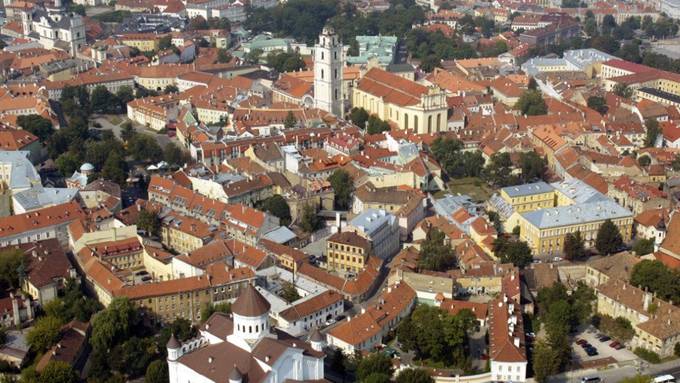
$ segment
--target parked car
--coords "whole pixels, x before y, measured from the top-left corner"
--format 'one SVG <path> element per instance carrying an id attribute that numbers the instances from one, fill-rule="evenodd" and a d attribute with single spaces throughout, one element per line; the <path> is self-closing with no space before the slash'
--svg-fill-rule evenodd
<path id="1" fill-rule="evenodd" d="M 328 319 L 325 323 L 326 326 L 329 326 L 336 323 L 336 319 L 332 318 L 330 319 Z"/>
<path id="2" fill-rule="evenodd" d="M 577 338 L 575 342 L 577 344 L 581 345 L 589 343 L 584 339 L 581 339 Z"/>
<path id="3" fill-rule="evenodd" d="M 607 336 L 608 335 L 603 335 L 603 336 L 599 338 L 600 342 L 606 342 L 611 340 L 611 337 Z"/>
<path id="4" fill-rule="evenodd" d="M 612 349 L 613 348 L 617 350 L 623 349 L 625 346 L 621 344 L 617 341 L 614 341 L 609 344 L 609 345 Z"/>
<path id="5" fill-rule="evenodd" d="M 581 379 L 581 383 L 597 383 L 601 382 L 601 379 L 599 377 L 595 376 L 593 377 L 585 377 Z"/>

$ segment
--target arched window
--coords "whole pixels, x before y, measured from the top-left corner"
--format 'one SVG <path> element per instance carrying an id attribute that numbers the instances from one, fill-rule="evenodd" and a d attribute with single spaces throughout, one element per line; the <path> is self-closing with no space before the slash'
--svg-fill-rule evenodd
<path id="1" fill-rule="evenodd" d="M 321 54 L 321 60 L 325 59 L 324 58 L 324 52 L 322 49 Z"/>
<path id="2" fill-rule="evenodd" d="M 409 127 L 409 118 L 407 113 L 404 113 L 404 129 L 408 129 Z"/>
<path id="3" fill-rule="evenodd" d="M 438 133 L 440 130 L 441 132 L 441 125 L 442 115 L 440 112 L 437 116 L 437 120 L 436 125 Z"/>
<path id="4" fill-rule="evenodd" d="M 324 77 L 324 71 L 325 70 L 321 69 L 321 78 L 323 81 Z"/>
<path id="5" fill-rule="evenodd" d="M 248 326 L 248 333 L 252 333 L 252 326 Z"/>
<path id="6" fill-rule="evenodd" d="M 414 129 L 417 134 L 418 131 L 418 116 L 416 115 L 414 115 Z"/>
<path id="7" fill-rule="evenodd" d="M 428 116 L 428 125 L 427 130 L 428 128 L 428 133 L 432 133 L 432 115 Z"/>

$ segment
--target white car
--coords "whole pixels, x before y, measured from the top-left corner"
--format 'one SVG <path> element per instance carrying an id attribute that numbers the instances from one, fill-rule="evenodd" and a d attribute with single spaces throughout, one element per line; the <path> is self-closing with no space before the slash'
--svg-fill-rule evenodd
<path id="1" fill-rule="evenodd" d="M 325 323 L 326 326 L 329 326 L 336 323 L 336 319 L 332 318 L 328 320 Z"/>

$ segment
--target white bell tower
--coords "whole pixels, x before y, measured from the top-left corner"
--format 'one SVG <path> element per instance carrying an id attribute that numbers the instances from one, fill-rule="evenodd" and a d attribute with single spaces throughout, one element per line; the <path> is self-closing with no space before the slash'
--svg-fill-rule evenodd
<path id="1" fill-rule="evenodd" d="M 343 73 L 343 47 L 334 31 L 331 27 L 324 27 L 314 50 L 314 90 L 315 106 L 318 108 L 334 114 L 339 117 L 344 116 Z"/>

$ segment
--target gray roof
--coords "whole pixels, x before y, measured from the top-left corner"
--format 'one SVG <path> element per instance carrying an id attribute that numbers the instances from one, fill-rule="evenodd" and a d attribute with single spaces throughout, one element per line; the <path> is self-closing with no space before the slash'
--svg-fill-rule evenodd
<path id="1" fill-rule="evenodd" d="M 75 198 L 78 192 L 78 189 L 72 188 L 46 188 L 39 186 L 34 188 L 16 193 L 12 196 L 13 200 L 27 211 L 34 210 L 44 207 L 52 206 L 69 202 Z"/>
<path id="2" fill-rule="evenodd" d="M 509 186 L 501 189 L 511 198 L 546 193 L 554 190 L 554 188 L 550 185 L 545 182 L 541 181 L 539 182 L 526 184 L 514 186 Z"/>
<path id="3" fill-rule="evenodd" d="M 265 234 L 263 238 L 270 240 L 275 243 L 284 244 L 296 238 L 295 233 L 291 231 L 291 230 L 284 226 L 281 226 Z"/>
<path id="4" fill-rule="evenodd" d="M 591 222 L 599 222 L 607 219 L 632 218 L 632 212 L 613 201 L 608 199 L 602 201 L 585 203 L 576 205 L 562 206 L 538 210 L 521 214 L 529 222 L 540 229 L 573 225 Z"/>
<path id="5" fill-rule="evenodd" d="M 555 182 L 551 184 L 556 190 L 567 196 L 574 201 L 575 204 L 603 201 L 608 200 L 609 198 L 581 180 L 573 178 L 574 179 Z"/>
<path id="6" fill-rule="evenodd" d="M 28 189 L 41 184 L 41 180 L 39 175 L 33 165 L 28 158 L 31 152 L 25 151 L 0 151 L 0 164 L 6 165 L 11 163 L 11 171 L 9 183 L 9 188 L 13 190 L 22 189 Z"/>
<path id="7" fill-rule="evenodd" d="M 362 231 L 371 237 L 386 224 L 391 224 L 396 219 L 394 215 L 388 213 L 384 210 L 368 209 L 350 221 L 350 224 Z"/>

